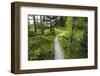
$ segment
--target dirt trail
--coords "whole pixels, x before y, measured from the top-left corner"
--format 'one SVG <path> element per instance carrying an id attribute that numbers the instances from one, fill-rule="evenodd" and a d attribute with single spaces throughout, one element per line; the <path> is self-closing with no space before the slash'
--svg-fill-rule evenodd
<path id="1" fill-rule="evenodd" d="M 59 42 L 58 37 L 55 37 L 54 41 L 55 49 L 55 59 L 64 59 L 64 55 L 63 54 L 62 49 Z"/>

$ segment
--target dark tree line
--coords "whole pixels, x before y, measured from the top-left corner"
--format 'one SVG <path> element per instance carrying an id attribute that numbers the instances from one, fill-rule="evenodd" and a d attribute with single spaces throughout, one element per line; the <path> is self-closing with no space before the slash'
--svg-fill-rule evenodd
<path id="1" fill-rule="evenodd" d="M 54 27 L 64 27 L 65 26 L 65 22 L 66 18 L 62 16 L 49 16 L 35 15 L 30 15 L 28 16 L 29 30 L 32 28 L 30 26 L 34 25 L 33 26 L 34 28 L 33 29 L 36 34 L 44 34 L 45 33 L 45 29 L 47 29 L 51 32 L 52 31 Z M 31 24 L 30 22 L 32 22 L 32 25 Z"/>

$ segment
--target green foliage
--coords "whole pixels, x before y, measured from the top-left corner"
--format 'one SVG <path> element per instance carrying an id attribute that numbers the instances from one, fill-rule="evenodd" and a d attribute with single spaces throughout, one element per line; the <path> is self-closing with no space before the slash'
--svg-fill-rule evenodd
<path id="1" fill-rule="evenodd" d="M 71 30 L 72 29 L 73 21 L 73 17 L 67 17 L 66 20 L 66 26 L 67 26 L 66 30 Z"/>
<path id="2" fill-rule="evenodd" d="M 28 44 L 28 49 L 29 53 L 28 56 L 29 60 L 45 60 L 54 59 L 54 47 L 53 40 L 53 36 L 47 35 L 49 36 L 45 35 L 47 36 L 43 35 L 37 35 L 39 36 L 29 37 L 28 42 L 29 46 Z"/>
<path id="3" fill-rule="evenodd" d="M 65 58 L 87 58 L 87 22 L 86 20 L 85 22 L 86 18 L 78 17 L 80 18 L 68 17 L 67 16 L 66 27 L 67 25 L 66 29 L 68 30 L 63 30 L 64 34 L 63 35 L 59 35 L 59 40 L 63 49 Z"/>
<path id="4" fill-rule="evenodd" d="M 84 31 L 83 38 L 80 42 L 81 47 L 80 48 L 82 57 L 88 57 L 87 53 L 88 54 L 87 52 L 89 51 L 87 51 L 88 49 L 88 39 L 87 41 L 88 37 L 86 36 L 88 36 L 87 32 L 87 28 L 85 28 Z M 87 42 L 87 43 L 86 44 L 86 42 Z"/>

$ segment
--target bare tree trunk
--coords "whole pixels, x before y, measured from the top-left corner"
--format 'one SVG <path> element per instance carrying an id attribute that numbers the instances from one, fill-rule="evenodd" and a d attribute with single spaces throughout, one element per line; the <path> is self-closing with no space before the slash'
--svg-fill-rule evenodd
<path id="1" fill-rule="evenodd" d="M 37 33 L 37 28 L 36 24 L 35 15 L 33 15 L 34 25 L 35 33 Z"/>
<path id="2" fill-rule="evenodd" d="M 52 28 L 51 18 L 50 19 L 50 33 Z"/>
<path id="3" fill-rule="evenodd" d="M 41 34 L 44 34 L 44 27 L 43 20 L 42 16 L 40 16 L 40 20 L 41 26 Z"/>
<path id="4" fill-rule="evenodd" d="M 30 27 L 29 16 L 28 19 L 28 29 L 30 32 Z"/>

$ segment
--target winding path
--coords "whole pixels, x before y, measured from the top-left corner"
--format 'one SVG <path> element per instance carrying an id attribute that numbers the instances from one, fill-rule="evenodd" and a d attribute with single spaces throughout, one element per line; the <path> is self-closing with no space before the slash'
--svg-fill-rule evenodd
<path id="1" fill-rule="evenodd" d="M 62 49 L 59 42 L 57 35 L 54 40 L 55 50 L 55 59 L 64 59 L 64 57 L 63 53 L 61 49 Z"/>

